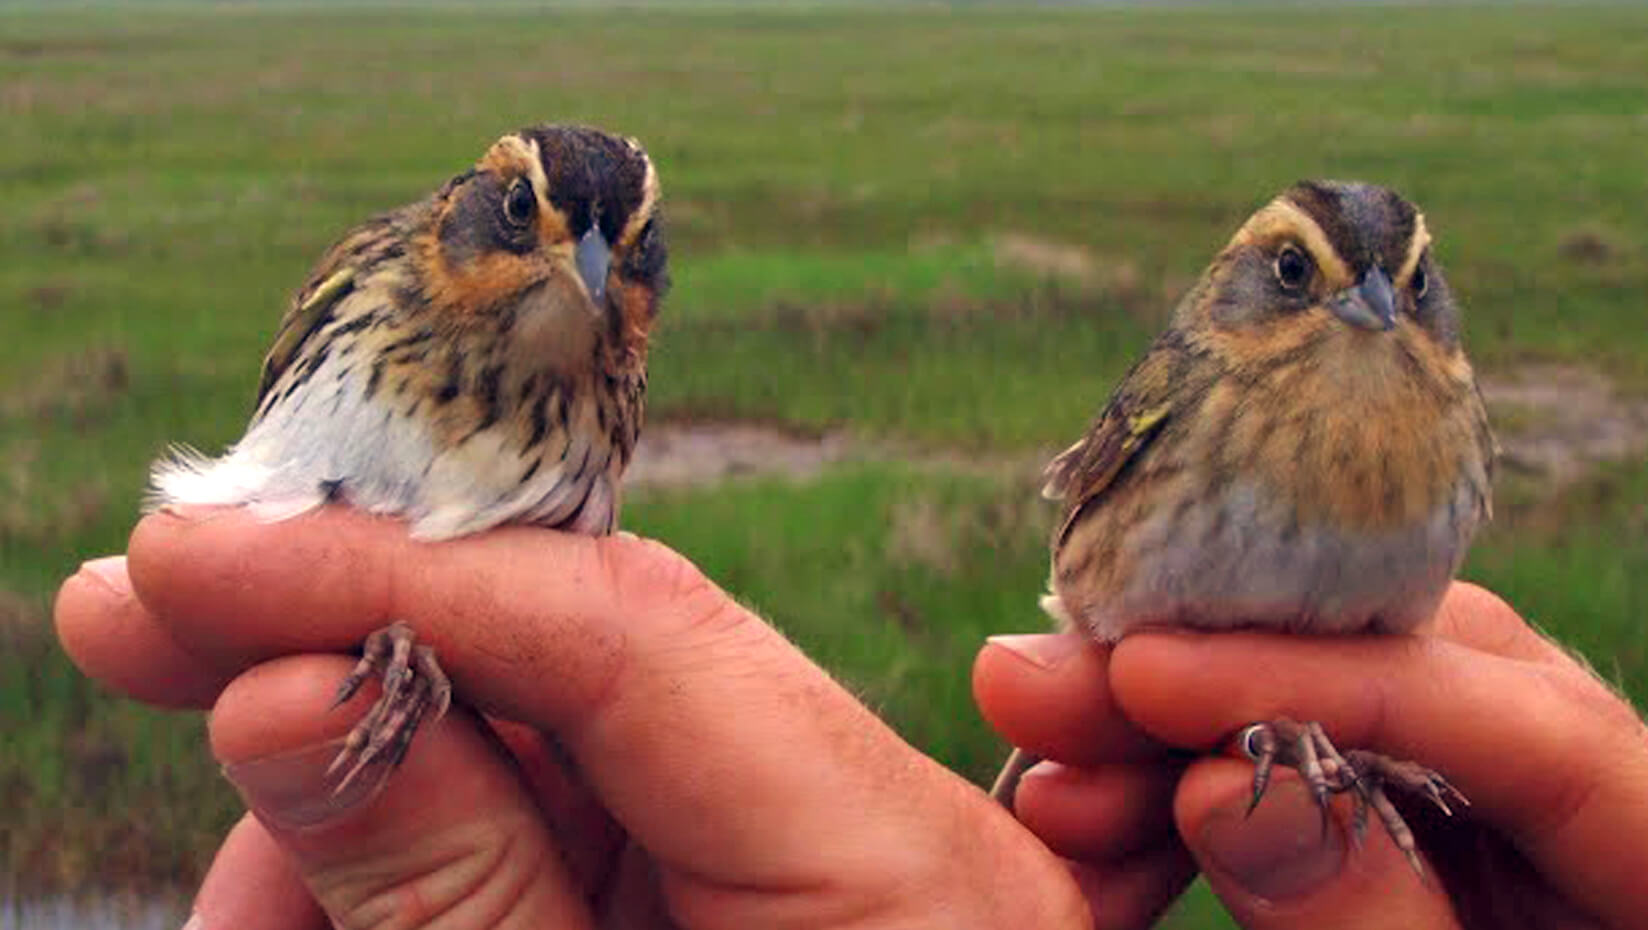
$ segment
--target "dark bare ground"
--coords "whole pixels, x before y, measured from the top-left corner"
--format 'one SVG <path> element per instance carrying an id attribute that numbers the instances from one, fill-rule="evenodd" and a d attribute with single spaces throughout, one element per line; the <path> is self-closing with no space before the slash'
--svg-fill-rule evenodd
<path id="1" fill-rule="evenodd" d="M 1034 476 L 1056 449 L 1016 453 L 983 453 L 912 448 L 894 441 L 861 439 L 841 430 L 812 435 L 769 424 L 709 420 L 648 425 L 627 480 L 638 487 L 701 486 L 743 477 L 812 478 L 829 465 L 845 462 L 905 462 L 916 467 L 1011 476 Z M 1598 465 L 1648 453 L 1648 398 L 1625 396 L 1603 375 L 1580 367 L 1548 365 L 1524 370 L 1513 376 L 1484 375 L 1481 383 L 1501 448 L 1501 465 L 1507 474 L 1526 479 L 1546 493 L 1555 493 L 1587 475 Z"/>
<path id="2" fill-rule="evenodd" d="M 1606 377 L 1581 367 L 1548 365 L 1524 370 L 1512 377 L 1483 377 L 1482 386 L 1501 446 L 1501 466 L 1509 473 L 1534 478 L 1548 491 L 1557 491 L 1583 477 L 1600 463 L 1625 460 L 1648 452 L 1648 398 L 1622 396 Z"/>

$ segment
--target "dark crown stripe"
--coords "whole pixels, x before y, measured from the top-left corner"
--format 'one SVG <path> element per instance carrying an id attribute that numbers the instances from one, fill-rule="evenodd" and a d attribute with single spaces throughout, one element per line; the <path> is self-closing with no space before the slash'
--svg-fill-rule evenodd
<path id="1" fill-rule="evenodd" d="M 1416 209 L 1392 191 L 1380 186 L 1356 182 L 1304 181 L 1289 189 L 1283 196 L 1315 222 L 1339 257 L 1358 275 L 1377 265 L 1393 274 L 1402 266 L 1418 228 Z"/>

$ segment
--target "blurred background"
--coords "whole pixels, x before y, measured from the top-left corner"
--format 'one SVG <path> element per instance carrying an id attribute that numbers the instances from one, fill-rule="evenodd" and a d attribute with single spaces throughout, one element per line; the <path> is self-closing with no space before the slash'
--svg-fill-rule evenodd
<path id="1" fill-rule="evenodd" d="M 1465 568 L 1639 699 L 1648 696 L 1648 324 L 1648 70 L 1648 10 L 1621 6 L 1096 6 L 582 5 L 549 10 L 488 5 L 132 4 L 0 8 L 0 667 L 0 926 L 83 926 L 105 909 L 126 926 L 170 926 L 237 806 L 206 755 L 199 715 L 157 715 L 83 681 L 52 642 L 50 595 L 81 560 L 123 549 L 149 462 L 174 440 L 216 451 L 245 424 L 262 354 L 291 293 L 332 238 L 365 216 L 426 195 L 506 131 L 537 121 L 587 121 L 643 139 L 664 179 L 676 283 L 654 342 L 651 414 L 625 524 L 669 542 L 806 647 L 919 747 L 979 781 L 989 778 L 1003 750 L 969 702 L 969 662 L 988 632 L 1037 630 L 1052 508 L 1035 497 L 1040 464 L 1077 435 L 1213 253 L 1255 207 L 1300 177 L 1358 178 L 1390 184 L 1423 206 L 1467 318 L 1468 339 L 1506 450 L 1497 516 Z M 1175 928 L 1229 925 L 1200 891 L 1167 920 Z"/>

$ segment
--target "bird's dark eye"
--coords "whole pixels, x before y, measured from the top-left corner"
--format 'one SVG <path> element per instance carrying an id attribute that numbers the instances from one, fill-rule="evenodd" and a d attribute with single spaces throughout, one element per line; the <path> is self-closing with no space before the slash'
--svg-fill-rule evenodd
<path id="1" fill-rule="evenodd" d="M 1296 290 L 1308 283 L 1312 272 L 1312 262 L 1304 253 L 1295 246 L 1287 245 L 1279 252 L 1275 261 L 1275 272 L 1279 281 L 1285 289 Z"/>
<path id="2" fill-rule="evenodd" d="M 516 179 L 509 188 L 504 201 L 504 209 L 507 219 L 515 225 L 524 226 L 530 221 L 536 206 L 536 201 L 530 184 L 524 179 Z"/>
<path id="3" fill-rule="evenodd" d="M 1410 278 L 1410 288 L 1416 301 L 1422 299 L 1428 291 L 1428 277 L 1422 264 L 1415 267 Z"/>

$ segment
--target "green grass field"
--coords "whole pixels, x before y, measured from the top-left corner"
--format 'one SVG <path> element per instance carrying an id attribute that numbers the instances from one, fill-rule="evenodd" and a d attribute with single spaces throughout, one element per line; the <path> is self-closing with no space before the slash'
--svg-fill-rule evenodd
<path id="1" fill-rule="evenodd" d="M 122 549 L 148 463 L 170 440 L 216 449 L 243 426 L 262 351 L 289 293 L 332 237 L 366 215 L 420 196 L 466 165 L 502 132 L 534 121 L 589 121 L 643 138 L 664 176 L 676 282 L 653 352 L 653 419 L 751 419 L 804 432 L 831 429 L 913 450 L 1020 460 L 1071 441 L 1207 259 L 1256 205 L 1301 176 L 1359 177 L 1391 184 L 1423 205 L 1467 314 L 1469 348 L 1486 375 L 1505 379 L 1529 364 L 1591 367 L 1634 404 L 1648 392 L 1648 174 L 1647 9 L 1564 7 L 901 11 L 355 11 L 222 8 L 0 13 L 0 560 L 0 891 L 191 883 L 236 806 L 205 756 L 198 719 L 157 715 L 109 698 L 78 677 L 41 627 L 56 583 L 82 559 Z M 684 551 L 840 674 L 923 750 L 982 780 L 1001 750 L 971 709 L 966 672 L 987 632 L 1035 629 L 1050 511 L 1035 500 L 1033 474 L 878 464 L 832 469 L 815 481 L 766 480 L 638 495 L 625 522 Z M 1467 570 L 1587 656 L 1637 700 L 1648 696 L 1648 660 L 1637 625 L 1648 609 L 1648 467 L 1639 451 L 1554 491 L 1537 474 L 1516 476 Z M 1204 896 L 1173 918 L 1180 927 L 1225 926 Z M 1035 255 L 1074 254 L 1074 268 Z"/>

